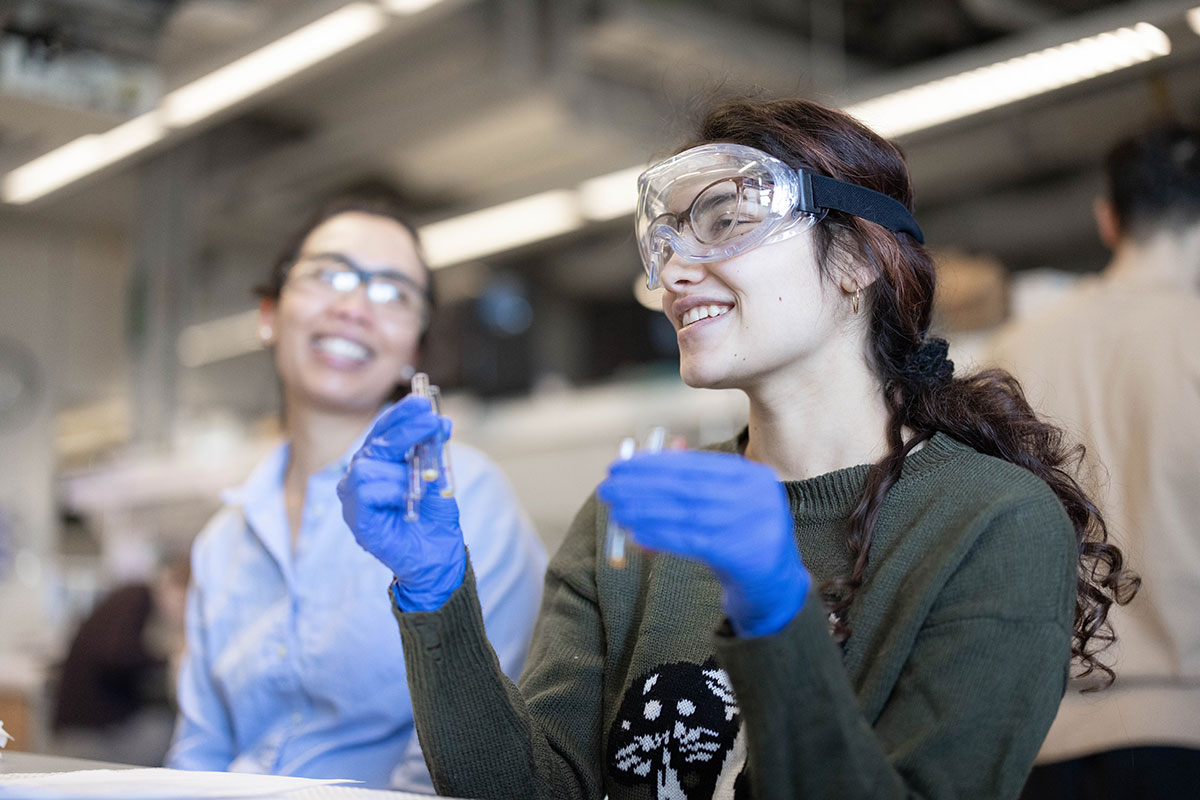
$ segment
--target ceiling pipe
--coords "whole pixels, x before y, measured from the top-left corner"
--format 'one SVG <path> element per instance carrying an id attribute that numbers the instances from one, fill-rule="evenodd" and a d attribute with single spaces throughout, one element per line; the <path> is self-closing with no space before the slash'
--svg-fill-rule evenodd
<path id="1" fill-rule="evenodd" d="M 1056 17 L 1041 7 L 1023 0 L 960 0 L 963 11 L 977 23 L 1011 32 L 1021 31 L 1052 22 Z"/>

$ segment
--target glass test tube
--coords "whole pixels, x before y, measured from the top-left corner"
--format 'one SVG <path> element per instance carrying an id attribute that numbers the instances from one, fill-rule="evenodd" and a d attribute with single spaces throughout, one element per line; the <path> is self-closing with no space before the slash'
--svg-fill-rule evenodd
<path id="1" fill-rule="evenodd" d="M 449 448 L 444 441 L 438 449 L 437 458 L 437 473 L 435 480 L 439 475 L 442 479 L 442 487 L 440 492 L 443 497 L 452 497 L 455 493 L 455 487 L 453 473 L 451 466 Z M 439 386 L 432 385 L 429 390 L 431 403 L 434 414 L 441 416 L 441 395 Z"/>
<path id="2" fill-rule="evenodd" d="M 411 521 L 419 517 L 418 507 L 425 490 L 424 484 L 442 479 L 440 494 L 444 497 L 454 496 L 454 481 L 447 448 L 433 437 L 413 446 L 407 457 L 409 472 L 409 486 L 405 519 Z M 441 396 L 439 387 L 430 384 L 427 373 L 419 372 L 412 377 L 411 394 L 429 399 L 434 414 L 440 416 L 440 406 Z"/>
<path id="3" fill-rule="evenodd" d="M 665 427 L 657 426 L 651 429 L 643 446 L 644 451 L 652 453 L 658 453 L 662 451 L 665 444 L 666 436 L 667 432 Z"/>
<path id="4" fill-rule="evenodd" d="M 626 530 L 617 524 L 610 516 L 607 524 L 606 535 L 606 558 L 610 566 L 617 569 L 623 569 L 626 564 Z M 633 456 L 636 446 L 636 442 L 632 437 L 627 437 L 620 442 L 618 458 L 622 460 L 627 460 Z"/>
<path id="5" fill-rule="evenodd" d="M 626 552 L 626 541 L 628 533 L 625 529 L 610 519 L 607 524 L 606 535 L 606 558 L 611 567 L 618 569 L 623 569 L 627 563 Z M 658 453 L 663 449 L 666 437 L 666 429 L 662 427 L 653 427 L 648 435 L 643 447 L 645 452 Z M 618 459 L 627 460 L 633 456 L 637 444 L 633 438 L 624 438 L 620 445 Z"/>
<path id="6" fill-rule="evenodd" d="M 436 481 L 439 472 L 438 455 L 438 446 L 435 438 L 430 438 L 416 445 L 416 452 L 420 476 L 424 482 L 429 483 Z M 432 411 L 434 415 L 440 415 L 438 404 L 433 395 L 434 389 L 429 382 L 428 375 L 424 373 L 417 373 L 413 379 L 413 393 L 430 401 Z"/>
<path id="7" fill-rule="evenodd" d="M 424 492 L 423 466 L 422 451 L 425 443 L 419 443 L 412 448 L 407 455 L 407 462 L 409 481 L 405 519 L 412 522 L 417 519 L 419 515 L 418 508 Z M 412 376 L 410 392 L 413 395 L 428 398 L 430 393 L 428 375 L 422 372 L 418 372 Z"/>

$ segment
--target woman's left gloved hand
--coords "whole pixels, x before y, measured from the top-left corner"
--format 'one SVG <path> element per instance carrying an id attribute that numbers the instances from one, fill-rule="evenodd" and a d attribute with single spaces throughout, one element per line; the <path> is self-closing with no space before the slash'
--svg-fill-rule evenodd
<path id="1" fill-rule="evenodd" d="M 598 486 L 597 495 L 608 504 L 613 520 L 630 530 L 640 546 L 703 562 L 712 568 L 723 588 L 724 607 L 736 632 L 742 636 L 760 636 L 778 632 L 791 621 L 803 606 L 811 580 L 795 544 L 792 520 L 784 488 L 771 468 L 732 454 L 703 451 L 667 451 L 655 454 L 637 454 L 631 459 L 612 463 L 608 478 Z"/>

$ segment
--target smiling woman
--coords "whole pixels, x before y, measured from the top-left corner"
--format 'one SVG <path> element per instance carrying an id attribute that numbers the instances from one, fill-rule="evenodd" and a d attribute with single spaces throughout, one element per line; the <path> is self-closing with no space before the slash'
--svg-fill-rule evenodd
<path id="1" fill-rule="evenodd" d="M 711 798 L 1015 798 L 1058 707 L 1073 659 L 1083 673 L 1112 674 L 1097 654 L 1111 638 L 1106 612 L 1137 589 L 1093 504 L 1069 475 L 1071 451 L 1059 431 L 1034 416 L 1012 377 L 998 371 L 955 377 L 944 342 L 929 335 L 936 272 L 913 215 L 909 173 L 897 148 L 843 112 L 802 100 L 730 103 L 707 116 L 696 144 L 641 176 L 635 227 L 649 284 L 663 288 L 663 310 L 676 331 L 682 377 L 691 387 L 740 390 L 749 398 L 749 423 L 737 438 L 700 449 L 641 453 L 617 462 L 577 516 L 551 566 L 529 664 L 515 687 L 496 671 L 479 617 L 478 586 L 469 568 L 415 600 L 396 597 L 417 724 L 440 793 L 473 797 L 697 800 Z M 353 532 L 381 561 L 400 548 L 412 555 L 454 539 L 454 530 L 407 527 L 398 518 L 398 491 L 388 480 L 421 420 L 383 418 L 375 443 L 358 451 L 338 491 Z M 604 557 L 609 521 L 629 530 L 638 545 L 618 567 Z"/>
<path id="2" fill-rule="evenodd" d="M 412 230 L 396 219 L 358 210 L 346 210 L 325 219 L 310 230 L 292 257 L 281 261 L 279 294 L 264 297 L 261 305 L 262 333 L 265 342 L 274 346 L 276 364 L 283 388 L 286 415 L 305 413 L 309 406 L 340 415 L 373 417 L 406 373 L 411 374 L 429 311 L 431 276 L 421 257 Z"/>
<path id="3" fill-rule="evenodd" d="M 404 674 L 404 658 L 387 597 L 392 572 L 360 549 L 339 514 L 334 488 L 373 422 L 404 389 L 417 363 L 433 307 L 431 276 L 410 225 L 386 204 L 352 197 L 323 207 L 284 249 L 261 289 L 260 336 L 272 353 L 283 396 L 285 443 L 266 459 L 242 487 L 226 495 L 226 505 L 195 541 L 187 618 L 188 651 L 179 680 L 180 719 L 167 764 L 179 768 L 245 771 L 360 780 L 370 786 L 432 791 L 414 730 Z M 453 520 L 471 551 L 481 583 L 486 583 L 485 617 L 504 672 L 515 677 L 521 668 L 540 594 L 546 555 L 504 478 L 481 453 L 449 441 L 453 453 L 461 512 Z"/>

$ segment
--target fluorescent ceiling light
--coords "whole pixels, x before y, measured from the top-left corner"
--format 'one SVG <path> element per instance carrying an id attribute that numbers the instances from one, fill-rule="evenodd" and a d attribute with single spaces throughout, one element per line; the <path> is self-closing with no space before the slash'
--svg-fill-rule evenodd
<path id="1" fill-rule="evenodd" d="M 150 146 L 163 138 L 166 131 L 157 112 L 150 112 L 117 126 L 102 134 L 91 134 L 80 137 L 13 170 L 5 176 L 3 184 L 3 198 L 6 203 L 21 204 L 30 202 Z"/>
<path id="2" fill-rule="evenodd" d="M 885 137 L 897 137 L 1169 54 L 1170 40 L 1160 29 L 1143 22 L 957 74 L 847 107 L 846 111 L 859 118 Z M 424 227 L 420 232 L 432 268 L 441 267 L 555 236 L 581 226 L 584 221 L 607 221 L 632 213 L 636 205 L 636 179 L 645 166 L 637 166 L 585 181 L 574 191 L 552 192 Z M 524 222 L 509 216 L 492 233 L 476 227 L 488 214 L 509 208 L 524 209 Z M 537 205 L 538 199 L 555 195 L 558 199 L 544 207 Z M 542 209 L 553 205 L 553 213 L 541 219 Z"/>
<path id="3" fill-rule="evenodd" d="M 169 128 L 180 128 L 198 122 L 376 34 L 387 25 L 387 17 L 377 5 L 361 1 L 351 3 L 264 47 L 168 94 L 157 109 L 100 134 L 90 134 L 76 139 L 9 172 L 3 179 L 2 197 L 5 203 L 20 204 L 31 202 L 147 148 L 165 137 Z"/>
<path id="4" fill-rule="evenodd" d="M 899 136 L 1020 100 L 1169 54 L 1171 46 L 1167 35 L 1149 23 L 1136 24 L 992 64 L 859 103 L 844 109 L 887 138 Z"/>
<path id="5" fill-rule="evenodd" d="M 467 214 L 423 226 L 419 231 L 420 241 L 430 267 L 435 269 L 563 234 L 580 228 L 583 223 L 574 191 L 564 189 L 549 191 Z"/>
<path id="6" fill-rule="evenodd" d="M 374 35 L 386 26 L 386 16 L 378 7 L 366 2 L 354 2 L 198 79 L 169 93 L 163 100 L 162 108 L 167 124 L 172 127 L 188 126 L 252 96 Z"/>
<path id="7" fill-rule="evenodd" d="M 1190 9 L 1186 14 L 1187 21 L 1192 30 L 1198 35 L 1200 35 L 1200 6 Z"/>
<path id="8" fill-rule="evenodd" d="M 436 269 L 557 236 L 581 228 L 587 222 L 603 222 L 632 213 L 636 204 L 636 179 L 646 166 L 640 165 L 584 181 L 574 190 L 553 190 L 457 217 L 425 225 L 418 232 L 429 266 Z"/>
<path id="9" fill-rule="evenodd" d="M 581 214 L 590 221 L 605 221 L 618 218 L 633 212 L 636 206 L 637 196 L 637 177 L 645 170 L 647 165 L 640 165 L 585 181 L 578 186 L 578 200 Z"/>
<path id="10" fill-rule="evenodd" d="M 442 2 L 442 0 L 381 0 L 381 4 L 385 10 L 398 15 L 412 15 L 418 13 Z"/>

